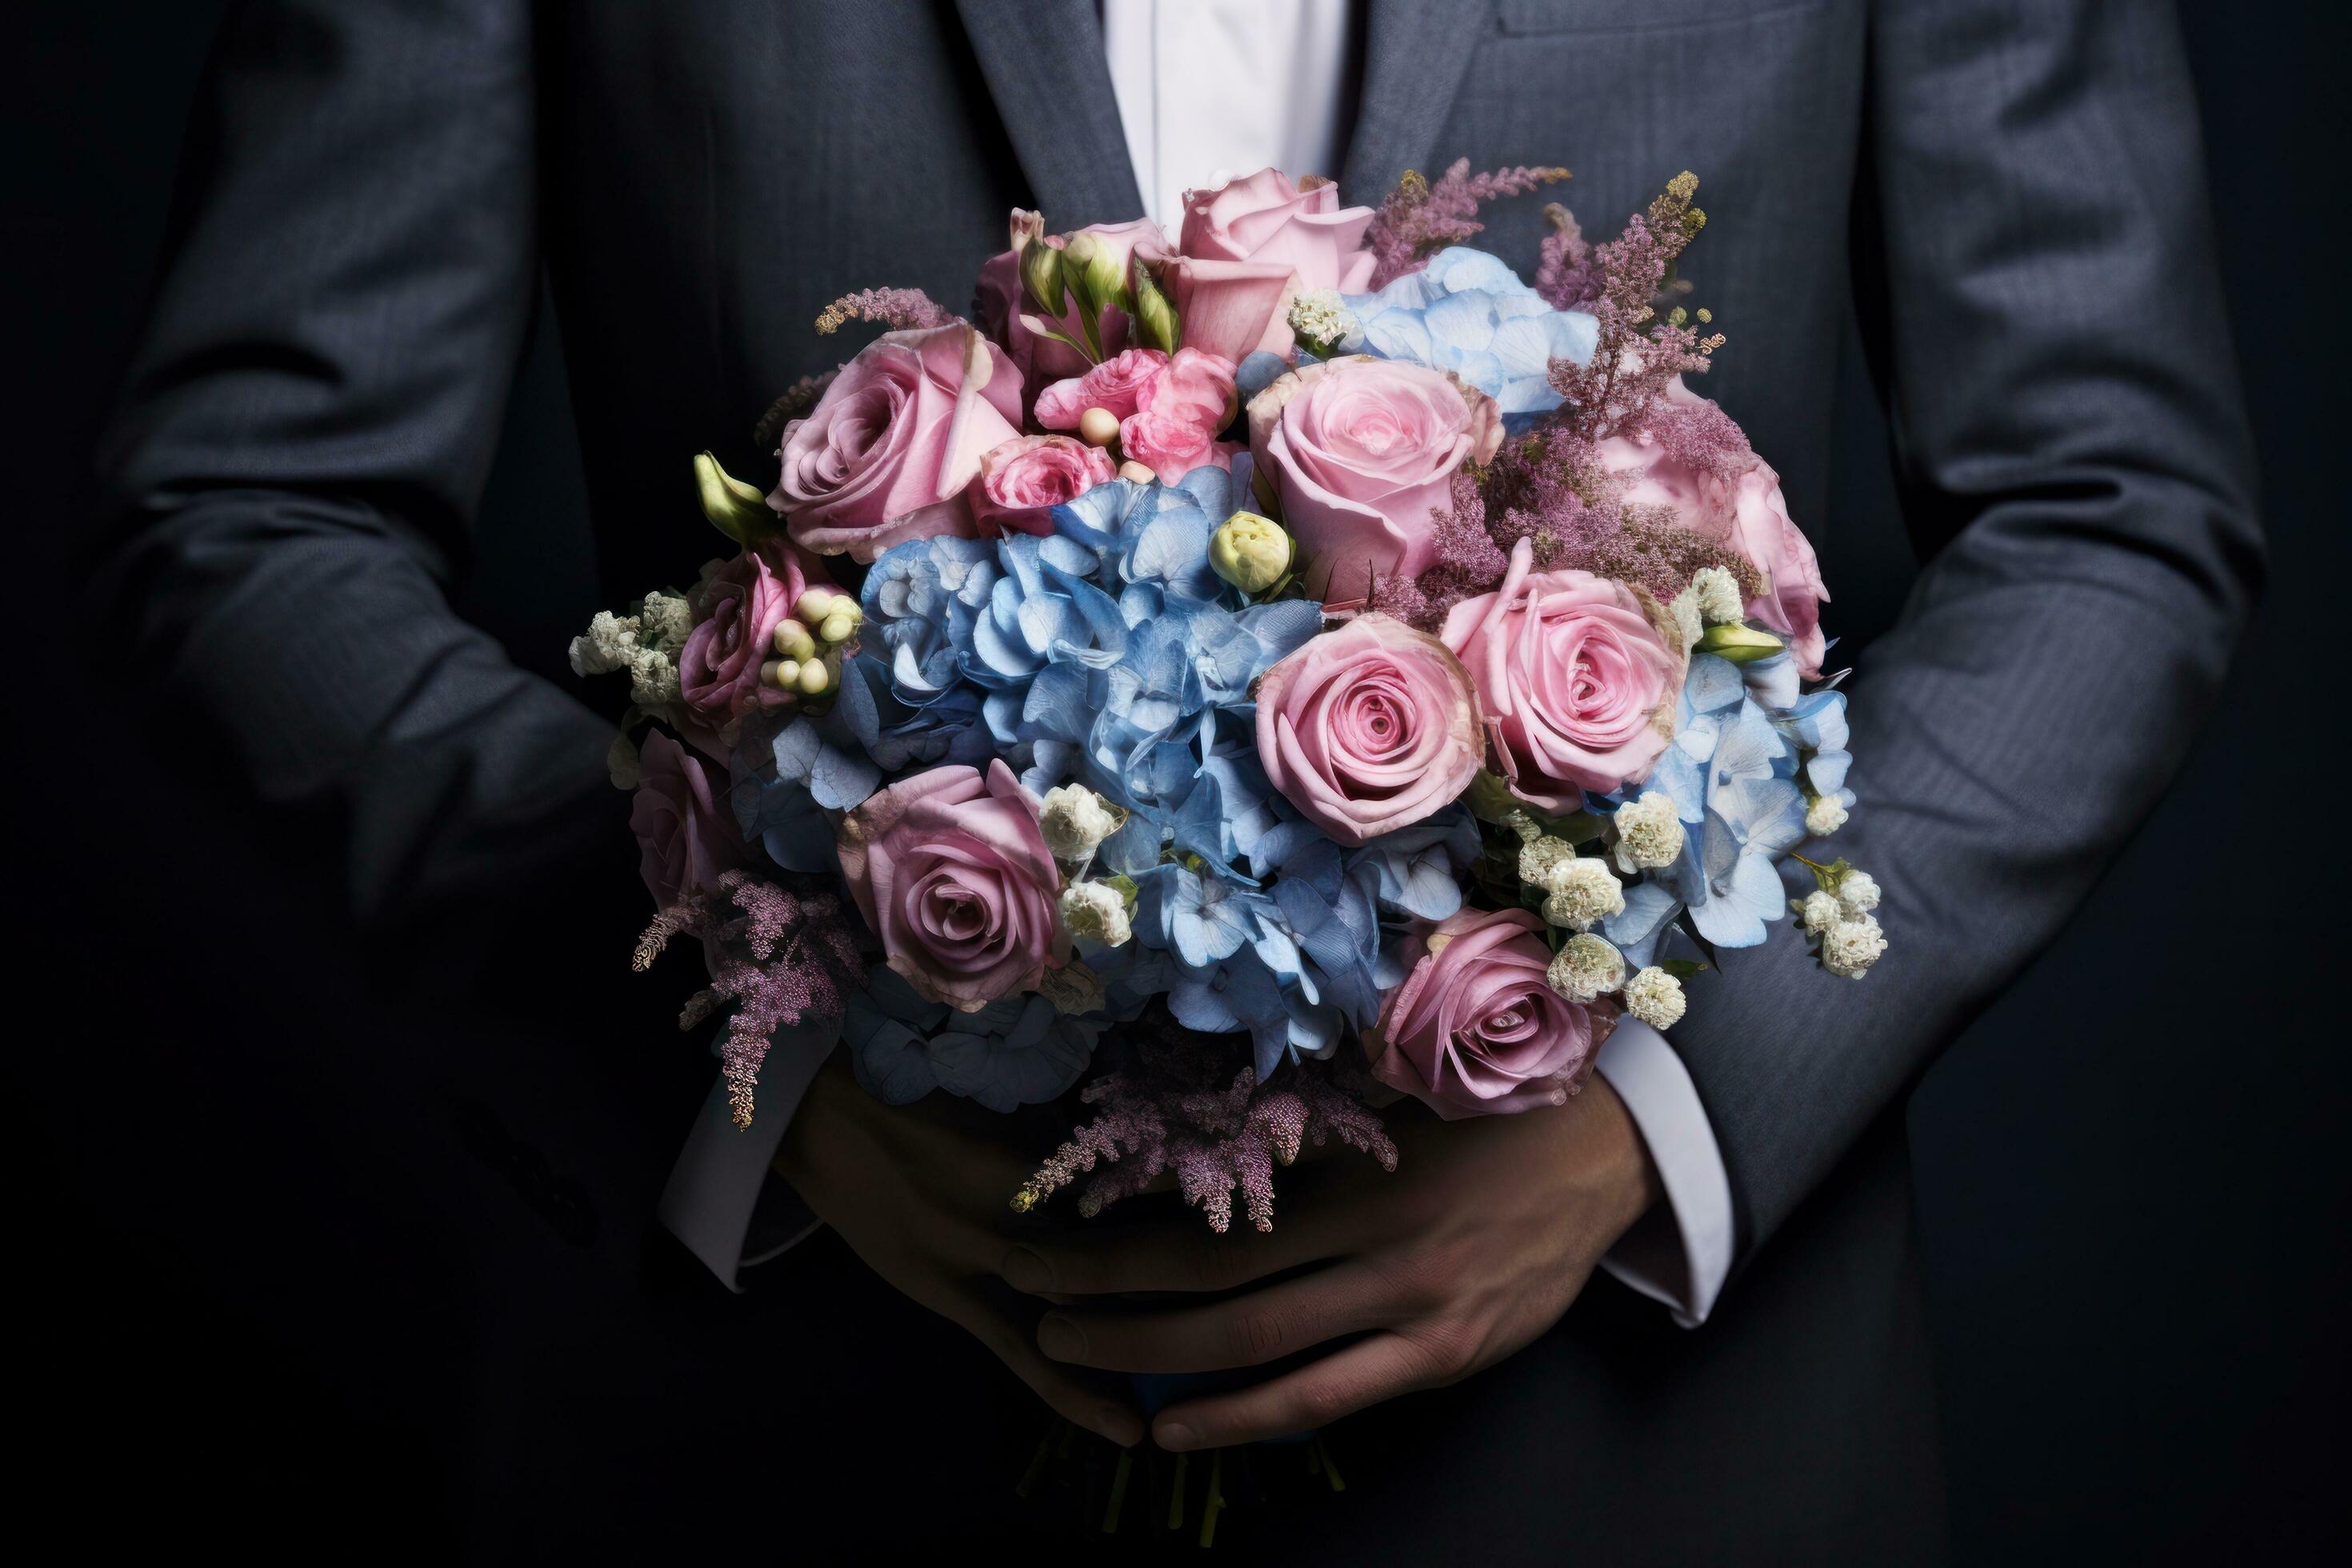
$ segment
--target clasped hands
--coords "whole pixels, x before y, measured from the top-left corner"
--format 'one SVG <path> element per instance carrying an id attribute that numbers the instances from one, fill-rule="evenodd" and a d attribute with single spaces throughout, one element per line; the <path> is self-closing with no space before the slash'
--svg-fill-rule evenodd
<path id="1" fill-rule="evenodd" d="M 1658 1179 L 1631 1116 L 1597 1074 L 1565 1107 L 1454 1122 L 1411 1121 L 1391 1129 L 1402 1155 L 1394 1173 L 1350 1152 L 1301 1163 L 1284 1173 L 1273 1232 L 1212 1232 L 1197 1215 L 1139 1224 L 1105 1216 L 1049 1233 L 1013 1226 L 1005 1202 L 1034 1162 L 954 1107 L 883 1107 L 866 1096 L 836 1063 L 821 1074 L 776 1155 L 776 1169 L 892 1286 L 969 1330 L 1063 1416 L 1125 1447 L 1145 1434 L 1125 1373 L 1210 1373 L 1265 1365 L 1332 1345 L 1327 1352 L 1244 1387 L 1184 1400 L 1160 1412 L 1150 1429 L 1158 1445 L 1173 1452 L 1225 1446 L 1312 1429 L 1402 1393 L 1454 1383 L 1514 1353 L 1560 1318 L 1611 1246 L 1658 1197 Z"/>

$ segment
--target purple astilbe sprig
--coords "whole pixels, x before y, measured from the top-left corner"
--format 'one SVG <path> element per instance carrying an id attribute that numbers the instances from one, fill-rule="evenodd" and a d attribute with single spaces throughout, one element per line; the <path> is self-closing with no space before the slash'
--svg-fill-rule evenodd
<path id="1" fill-rule="evenodd" d="M 1585 265 L 1599 273 L 1599 290 L 1580 305 L 1597 319 L 1597 344 L 1585 365 L 1557 358 L 1549 363 L 1548 381 L 1566 401 L 1546 422 L 1593 441 L 1639 426 L 1677 375 L 1705 373 L 1713 352 L 1724 342 L 1720 334 L 1702 335 L 1680 306 L 1661 320 L 1655 302 L 1669 285 L 1675 262 L 1705 226 L 1705 213 L 1692 203 L 1698 181 L 1686 171 L 1675 178 L 1644 213 L 1631 218 L 1620 238 L 1593 247 Z M 1712 319 L 1703 309 L 1696 314 L 1700 327 Z"/>
<path id="2" fill-rule="evenodd" d="M 1577 220 L 1564 205 L 1549 203 L 1542 212 L 1552 230 L 1538 243 L 1538 268 L 1533 286 L 1539 296 L 1558 310 L 1585 310 L 1601 295 L 1605 282 L 1601 269 L 1593 263 L 1593 247 L 1585 239 Z"/>
<path id="3" fill-rule="evenodd" d="M 818 374 L 801 377 L 774 402 L 755 425 L 752 434 L 754 444 L 761 449 L 772 451 L 779 444 L 785 425 L 812 412 L 837 374 L 839 366 Z"/>
<path id="4" fill-rule="evenodd" d="M 1012 1205 L 1022 1213 L 1085 1176 L 1078 1210 L 1090 1218 L 1113 1203 L 1145 1192 L 1161 1174 L 1173 1172 L 1183 1201 L 1202 1209 L 1213 1230 L 1223 1234 L 1232 1225 L 1236 1188 L 1254 1229 L 1273 1229 L 1274 1169 L 1292 1163 L 1307 1142 L 1320 1145 L 1335 1138 L 1394 1170 L 1398 1155 L 1378 1116 L 1330 1073 L 1298 1066 L 1264 1087 L 1246 1065 L 1226 1080 L 1227 1043 L 1164 1024 L 1139 1039 L 1134 1067 L 1106 1075 L 1080 1091 L 1093 1113 L 1016 1192 Z"/>
<path id="5" fill-rule="evenodd" d="M 1436 554 L 1434 563 L 1418 576 L 1384 574 L 1377 577 L 1370 599 L 1371 606 L 1433 635 L 1454 605 L 1496 588 L 1507 572 L 1508 557 L 1490 531 L 1477 475 L 1466 469 L 1454 476 L 1451 510 L 1432 511 L 1432 525 Z"/>
<path id="6" fill-rule="evenodd" d="M 830 334 L 854 320 L 882 324 L 893 330 L 929 329 L 946 325 L 959 319 L 918 288 L 887 288 L 856 291 L 835 300 L 815 318 L 814 328 L 821 334 Z"/>
<path id="7" fill-rule="evenodd" d="M 724 872 L 716 885 L 725 902 L 696 893 L 657 914 L 640 940 L 632 967 L 648 969 L 671 935 L 685 932 L 702 938 L 711 984 L 689 999 L 680 1016 L 680 1029 L 690 1029 L 731 1005 L 721 1057 L 733 1120 L 740 1128 L 751 1125 L 758 1076 L 772 1035 L 778 1028 L 839 1017 L 848 994 L 863 985 L 864 962 L 855 930 L 835 896 L 811 887 L 787 887 L 738 869 Z"/>
<path id="8" fill-rule="evenodd" d="M 1446 247 L 1465 242 L 1485 228 L 1475 216 L 1481 203 L 1523 195 L 1570 177 L 1566 168 L 1519 166 L 1473 175 L 1466 157 L 1456 161 L 1433 183 L 1414 170 L 1407 172 L 1380 206 L 1365 233 L 1365 244 L 1377 260 L 1369 288 L 1375 290 L 1423 265 L 1430 255 Z"/>

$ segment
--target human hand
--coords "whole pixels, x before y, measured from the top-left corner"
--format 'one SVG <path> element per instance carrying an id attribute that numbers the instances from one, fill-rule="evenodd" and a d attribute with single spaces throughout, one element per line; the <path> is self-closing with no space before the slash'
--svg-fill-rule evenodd
<path id="1" fill-rule="evenodd" d="M 1419 1122 L 1392 1130 L 1402 1157 L 1392 1175 L 1345 1160 L 1294 1168 L 1275 1231 L 1215 1234 L 1200 1226 L 1161 1226 L 1022 1246 L 1002 1264 L 1003 1277 L 1024 1290 L 1065 1303 L 1041 1320 L 1037 1343 L 1055 1362 L 1123 1372 L 1187 1373 L 1260 1365 L 1346 1336 L 1363 1336 L 1310 1363 L 1242 1390 L 1184 1401 L 1160 1413 L 1151 1429 L 1161 1447 L 1182 1452 L 1306 1432 L 1404 1392 L 1450 1384 L 1507 1357 L 1553 1324 L 1574 1300 L 1602 1255 L 1659 1196 L 1658 1176 L 1629 1113 L 1598 1075 L 1566 1106 L 1454 1122 Z M 1202 1303 L 1121 1308 L 1112 1298 L 1132 1292 L 1222 1292 L 1313 1264 L 1311 1271 Z"/>
<path id="2" fill-rule="evenodd" d="M 971 1332 L 1059 1415 L 1124 1447 L 1140 1440 L 1144 1424 L 1122 1382 L 1055 1363 L 1040 1353 L 1034 1340 L 1038 1306 L 1007 1286 L 995 1272 L 1014 1244 L 1008 1234 L 1009 1199 L 1034 1165 L 988 1125 L 994 1119 L 962 1101 L 888 1107 L 866 1093 L 837 1058 L 820 1071 L 782 1141 L 772 1166 L 868 1266 L 899 1291 Z"/>

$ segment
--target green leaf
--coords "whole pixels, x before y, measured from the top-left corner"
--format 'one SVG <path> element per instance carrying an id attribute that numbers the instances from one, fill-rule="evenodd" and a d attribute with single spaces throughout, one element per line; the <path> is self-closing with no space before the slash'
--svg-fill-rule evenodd
<path id="1" fill-rule="evenodd" d="M 1712 966 L 1706 963 L 1693 960 L 1665 960 L 1658 963 L 1654 966 L 1680 980 L 1687 980 Z"/>

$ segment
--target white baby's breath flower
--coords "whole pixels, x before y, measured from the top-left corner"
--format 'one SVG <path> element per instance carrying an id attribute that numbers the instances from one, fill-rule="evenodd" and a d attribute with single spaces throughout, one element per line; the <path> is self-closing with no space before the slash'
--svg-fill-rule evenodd
<path id="1" fill-rule="evenodd" d="M 1799 917 L 1808 936 L 1822 936 L 1843 915 L 1839 899 L 1824 890 L 1818 889 L 1808 895 L 1801 902 L 1792 902 L 1792 910 Z"/>
<path id="2" fill-rule="evenodd" d="M 1057 859 L 1081 861 L 1090 858 L 1100 843 L 1118 828 L 1119 819 L 1107 801 L 1081 784 L 1066 784 L 1049 790 L 1044 797 L 1040 816 L 1040 829 L 1050 851 Z"/>
<path id="3" fill-rule="evenodd" d="M 678 700 L 681 694 L 680 678 L 671 657 L 657 648 L 640 647 L 633 651 L 627 665 L 632 683 L 632 699 L 641 709 L 657 710 Z"/>
<path id="4" fill-rule="evenodd" d="M 598 611 L 584 634 L 572 639 L 570 648 L 571 668 L 577 676 L 609 674 L 626 668 L 636 649 L 639 621 L 635 616 L 617 616 L 608 611 Z"/>
<path id="5" fill-rule="evenodd" d="M 1881 889 L 1872 876 L 1865 872 L 1849 868 L 1841 879 L 1837 892 L 1838 900 L 1849 916 L 1860 916 L 1874 910 L 1881 902 Z"/>
<path id="6" fill-rule="evenodd" d="M 1580 858 L 1561 862 L 1552 868 L 1543 911 L 1548 922 L 1582 932 L 1607 916 L 1622 912 L 1624 907 L 1622 887 L 1617 879 L 1598 858 Z"/>
<path id="7" fill-rule="evenodd" d="M 691 607 L 686 598 L 655 591 L 646 595 L 637 618 L 642 637 L 651 639 L 655 647 L 674 658 L 682 648 L 694 626 Z"/>
<path id="8" fill-rule="evenodd" d="M 1588 932 L 1572 936 L 1554 958 L 1548 970 L 1548 981 L 1555 991 L 1570 1001 L 1586 1003 L 1622 987 L 1625 984 L 1626 967 L 1621 952 L 1604 939 Z"/>
<path id="9" fill-rule="evenodd" d="M 1515 833 L 1524 844 L 1530 844 L 1543 837 L 1540 826 L 1527 811 L 1515 808 L 1503 817 L 1502 824 Z"/>
<path id="10" fill-rule="evenodd" d="M 1699 595 L 1694 588 L 1685 587 L 1668 605 L 1680 635 L 1684 649 L 1686 653 L 1696 645 L 1704 635 L 1705 626 L 1700 606 Z"/>
<path id="11" fill-rule="evenodd" d="M 1524 844 L 1519 857 L 1518 867 L 1521 880 L 1530 886 L 1552 891 L 1552 880 L 1559 868 L 1575 859 L 1575 847 L 1564 839 L 1547 835 L 1538 837 Z"/>
<path id="12" fill-rule="evenodd" d="M 1706 625 L 1717 625 L 1739 622 L 1745 617 L 1743 598 L 1738 580 L 1722 567 L 1702 567 L 1693 577 L 1691 587 L 1696 597 L 1700 616 Z"/>
<path id="13" fill-rule="evenodd" d="M 1811 802 L 1806 812 L 1805 824 L 1808 833 L 1814 837 L 1826 837 L 1834 833 L 1848 821 L 1849 811 L 1839 798 L 1834 795 L 1819 796 Z"/>
<path id="14" fill-rule="evenodd" d="M 1301 294 L 1293 299 L 1288 313 L 1287 321 L 1297 337 L 1307 343 L 1327 350 L 1342 342 L 1360 330 L 1360 323 L 1335 289 L 1318 289 Z"/>
<path id="15" fill-rule="evenodd" d="M 1064 925 L 1072 936 L 1115 947 L 1124 944 L 1131 935 L 1130 922 L 1125 901 L 1118 889 L 1103 882 L 1081 881 L 1064 889 L 1058 903 Z"/>
<path id="16" fill-rule="evenodd" d="M 1822 936 L 1821 952 L 1822 965 L 1832 973 L 1858 980 L 1880 959 L 1888 945 L 1882 929 L 1873 915 L 1864 914 L 1852 919 L 1841 919 Z"/>
<path id="17" fill-rule="evenodd" d="M 1628 873 L 1670 866 L 1684 851 L 1686 832 L 1679 818 L 1675 801 L 1663 792 L 1653 791 L 1619 808 L 1613 819 L 1618 837 L 1614 858 L 1620 868 Z"/>
<path id="18" fill-rule="evenodd" d="M 1633 1017 L 1660 1030 L 1669 1028 L 1682 1018 L 1687 1006 L 1680 979 L 1660 968 L 1652 965 L 1640 970 L 1623 988 L 1626 1011 Z"/>

